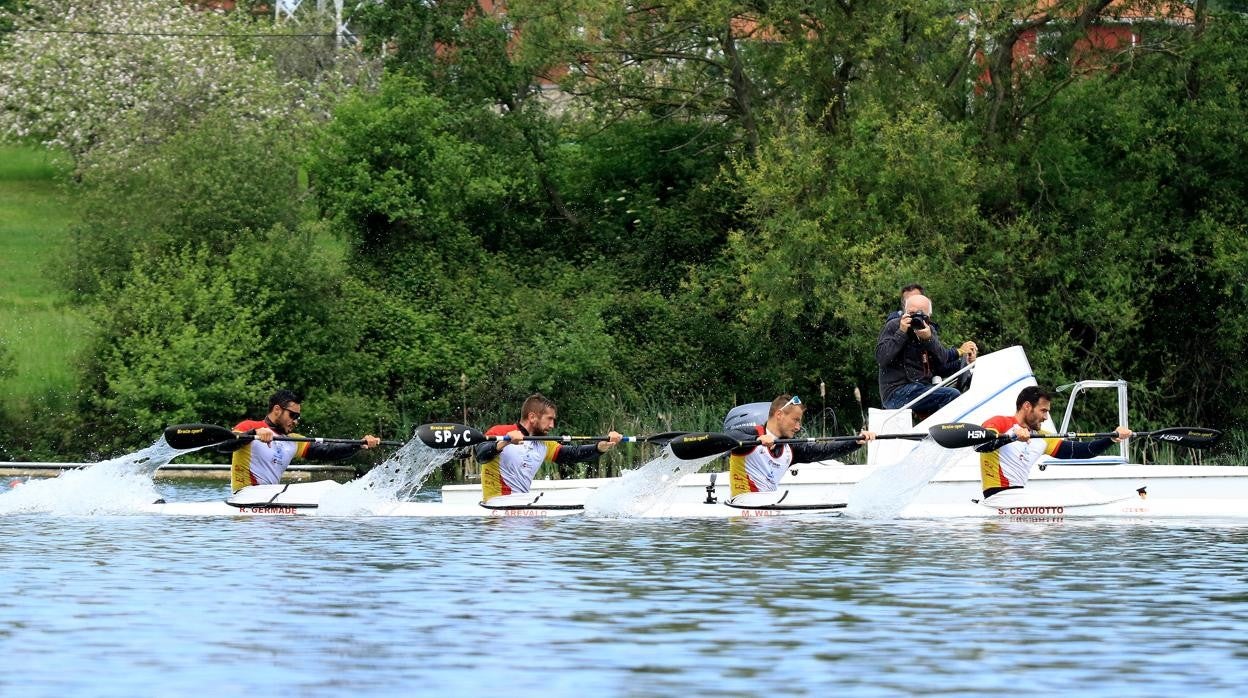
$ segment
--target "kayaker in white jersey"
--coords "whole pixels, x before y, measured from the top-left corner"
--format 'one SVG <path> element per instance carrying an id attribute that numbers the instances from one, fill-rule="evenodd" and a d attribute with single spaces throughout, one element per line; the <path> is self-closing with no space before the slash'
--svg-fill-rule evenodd
<path id="1" fill-rule="evenodd" d="M 278 390 L 269 398 L 269 410 L 263 420 L 245 420 L 234 427 L 234 432 L 255 437 L 222 444 L 218 449 L 233 452 L 231 471 L 232 490 L 236 492 L 248 485 L 279 484 L 282 475 L 294 458 L 328 461 L 345 459 L 362 449 L 373 448 L 380 443 L 379 438 L 371 434 L 363 436 L 360 444 L 296 442 L 274 440 L 274 436 L 300 436 L 293 431 L 301 417 L 301 399 L 291 390 Z"/>
<path id="2" fill-rule="evenodd" d="M 475 446 L 475 454 L 479 463 L 484 501 L 499 496 L 528 492 L 533 478 L 543 463 L 566 464 L 593 461 L 620 442 L 622 435 L 615 431 L 610 431 L 608 440 L 584 445 L 571 445 L 532 439 L 549 434 L 554 428 L 557 415 L 555 403 L 541 394 L 533 394 L 524 401 L 521 410 L 521 418 L 517 423 L 496 425 L 485 432 L 487 436 L 508 436 L 506 441 L 488 441 Z"/>
<path id="3" fill-rule="evenodd" d="M 1060 459 L 1083 459 L 1098 456 L 1111 446 L 1131 436 L 1132 431 L 1124 426 L 1117 426 L 1113 437 L 1083 442 L 1048 436 L 1040 432 L 1043 422 L 1048 419 L 1051 408 L 1051 393 L 1038 386 L 1028 386 L 1021 390 L 1016 399 L 1016 414 L 992 417 L 982 424 L 996 431 L 1000 436 L 997 440 L 979 446 L 983 496 L 987 498 L 1010 490 L 1021 490 L 1027 484 L 1032 466 L 1045 455 Z"/>
<path id="4" fill-rule="evenodd" d="M 741 441 L 758 441 L 759 445 L 743 447 L 729 454 L 731 497 L 750 492 L 767 492 L 777 490 L 779 482 L 791 465 L 835 458 L 848 454 L 876 436 L 873 431 L 861 430 L 858 440 L 818 443 L 812 442 L 776 445 L 776 439 L 793 438 L 801 428 L 805 408 L 799 397 L 786 394 L 775 397 L 770 406 L 766 423 L 728 431 L 729 435 Z"/>

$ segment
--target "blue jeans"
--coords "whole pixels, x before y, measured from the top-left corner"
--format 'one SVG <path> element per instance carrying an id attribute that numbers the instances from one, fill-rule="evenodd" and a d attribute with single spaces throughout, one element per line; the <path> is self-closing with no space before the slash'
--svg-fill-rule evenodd
<path id="1" fill-rule="evenodd" d="M 931 414 L 961 395 L 956 388 L 946 386 L 937 388 L 931 393 L 917 403 L 911 406 L 912 412 L 916 413 Z M 901 386 L 894 390 L 883 402 L 883 406 L 887 409 L 897 409 L 934 386 L 930 384 L 919 382 L 912 382 Z"/>

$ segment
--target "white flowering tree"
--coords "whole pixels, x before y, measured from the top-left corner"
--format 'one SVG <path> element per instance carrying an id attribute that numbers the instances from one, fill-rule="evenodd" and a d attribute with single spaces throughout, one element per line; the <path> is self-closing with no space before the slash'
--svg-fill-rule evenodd
<path id="1" fill-rule="evenodd" d="M 235 119 L 268 121 L 306 114 L 316 81 L 280 77 L 272 60 L 273 42 L 322 41 L 320 37 L 290 36 L 256 36 L 292 30 L 257 21 L 244 12 L 223 13 L 198 9 L 181 0 L 30 0 L 13 20 L 15 29 L 0 46 L 0 138 L 33 138 L 80 156 L 102 145 L 123 150 L 135 144 L 150 144 L 186 127 L 204 114 L 230 114 Z"/>

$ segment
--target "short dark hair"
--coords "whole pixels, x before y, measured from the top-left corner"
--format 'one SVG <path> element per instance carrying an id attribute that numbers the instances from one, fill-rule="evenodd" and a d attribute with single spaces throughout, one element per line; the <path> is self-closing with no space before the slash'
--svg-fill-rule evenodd
<path id="1" fill-rule="evenodd" d="M 913 291 L 917 291 L 921 294 L 925 294 L 925 288 L 920 284 L 916 283 L 912 283 L 906 285 L 902 287 L 900 292 L 903 294 Z"/>
<path id="2" fill-rule="evenodd" d="M 1049 391 L 1039 386 L 1027 386 L 1018 395 L 1016 401 L 1016 410 L 1021 408 L 1024 403 L 1029 403 L 1034 406 L 1038 405 L 1039 400 L 1044 399 L 1051 401 L 1052 397 Z"/>
<path id="3" fill-rule="evenodd" d="M 269 400 L 269 409 L 271 410 L 273 406 L 284 408 L 291 403 L 302 403 L 302 399 L 295 392 L 285 389 L 280 389 L 273 393 Z"/>
<path id="4" fill-rule="evenodd" d="M 520 418 L 522 422 L 531 413 L 535 412 L 540 414 L 549 409 L 553 410 L 557 409 L 555 403 L 550 399 L 539 393 L 534 393 L 525 400 L 522 406 Z"/>

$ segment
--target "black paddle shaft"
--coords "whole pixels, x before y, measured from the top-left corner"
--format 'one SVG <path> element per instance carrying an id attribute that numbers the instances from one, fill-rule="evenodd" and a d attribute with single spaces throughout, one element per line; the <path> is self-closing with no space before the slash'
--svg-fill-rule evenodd
<path id="1" fill-rule="evenodd" d="M 996 429 L 969 423 L 947 423 L 930 427 L 929 432 L 938 445 L 948 448 L 957 448 L 987 444 L 1004 438 Z M 1191 427 L 1175 427 L 1160 430 L 1133 432 L 1132 437 L 1149 438 L 1181 446 L 1200 449 L 1212 447 L 1219 441 L 1223 433 L 1214 429 Z M 1047 434 L 1032 431 L 1031 438 L 1086 439 L 1112 438 L 1117 436 L 1116 432 Z"/>
<path id="2" fill-rule="evenodd" d="M 425 424 L 417 428 L 416 435 L 425 445 L 437 449 L 459 448 L 489 441 L 506 441 L 505 437 L 487 435 L 479 430 L 462 424 L 445 422 Z M 604 435 L 593 436 L 543 435 L 541 436 L 525 436 L 525 441 L 546 441 L 563 443 L 608 441 L 611 437 Z M 683 434 L 683 432 L 668 432 L 646 436 L 623 436 L 620 443 L 651 443 L 664 444 Z"/>
<path id="3" fill-rule="evenodd" d="M 204 424 L 173 425 L 165 429 L 164 434 L 166 442 L 175 449 L 182 450 L 198 449 L 240 439 L 253 439 L 254 435 L 236 433 L 224 427 Z M 327 443 L 363 444 L 363 439 L 343 439 L 290 436 L 273 436 L 274 440 L 281 441 Z M 405 442 L 382 440 L 379 445 L 400 446 Z"/>
<path id="4" fill-rule="evenodd" d="M 725 433 L 705 432 L 685 434 L 670 441 L 673 455 L 683 460 L 693 460 L 718 455 L 741 448 L 760 445 L 758 440 L 741 441 Z M 781 444 L 857 441 L 862 438 L 857 435 L 843 436 L 815 437 L 798 437 L 778 439 L 773 443 Z M 919 440 L 926 438 L 926 434 L 920 433 L 879 434 L 874 439 L 896 439 Z"/>

